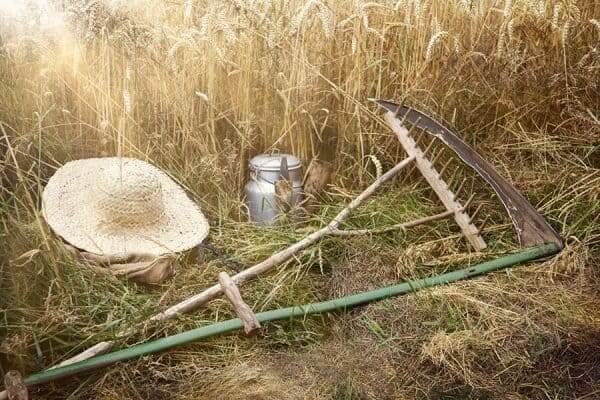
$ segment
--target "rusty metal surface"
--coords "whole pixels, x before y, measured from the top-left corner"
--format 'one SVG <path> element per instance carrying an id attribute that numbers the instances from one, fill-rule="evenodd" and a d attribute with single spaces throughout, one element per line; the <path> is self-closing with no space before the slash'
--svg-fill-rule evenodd
<path id="1" fill-rule="evenodd" d="M 531 247 L 547 243 L 554 243 L 562 249 L 564 245 L 560 236 L 526 199 L 503 176 L 499 174 L 493 166 L 476 152 L 455 134 L 443 125 L 432 118 L 414 109 L 385 100 L 374 100 L 381 106 L 393 114 L 397 118 L 413 125 L 438 138 L 459 156 L 461 160 L 474 169 L 493 189 L 500 199 L 508 213 L 514 225 L 521 246 Z"/>

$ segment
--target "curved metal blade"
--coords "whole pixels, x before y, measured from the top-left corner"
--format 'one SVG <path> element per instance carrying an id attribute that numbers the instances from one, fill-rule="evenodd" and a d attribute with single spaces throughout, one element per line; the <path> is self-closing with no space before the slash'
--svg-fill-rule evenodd
<path id="1" fill-rule="evenodd" d="M 443 125 L 432 118 L 414 109 L 388 101 L 375 99 L 373 100 L 394 115 L 398 119 L 405 121 L 438 138 L 459 156 L 461 160 L 471 167 L 491 186 L 502 202 L 514 224 L 521 246 L 530 247 L 547 243 L 554 243 L 562 249 L 564 245 L 560 236 L 526 199 L 487 161 L 478 154 L 455 134 Z"/>

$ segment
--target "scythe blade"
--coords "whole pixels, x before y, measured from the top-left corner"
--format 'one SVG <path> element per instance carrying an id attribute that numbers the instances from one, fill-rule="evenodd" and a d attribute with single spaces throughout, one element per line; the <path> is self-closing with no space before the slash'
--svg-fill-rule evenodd
<path id="1" fill-rule="evenodd" d="M 564 245 L 560 236 L 515 187 L 510 184 L 492 165 L 477 153 L 454 133 L 437 121 L 417 110 L 385 100 L 372 99 L 378 104 L 393 114 L 395 118 L 405 121 L 440 139 L 449 148 L 457 154 L 461 160 L 474 169 L 493 189 L 500 199 L 512 220 L 521 246 L 530 247 L 548 243 L 555 243 L 561 250 Z"/>

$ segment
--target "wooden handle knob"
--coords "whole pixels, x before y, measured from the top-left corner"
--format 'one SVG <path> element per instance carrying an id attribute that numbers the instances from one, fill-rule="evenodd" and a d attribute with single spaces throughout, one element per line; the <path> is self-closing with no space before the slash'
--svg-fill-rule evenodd
<path id="1" fill-rule="evenodd" d="M 242 298 L 238 288 L 230 277 L 226 272 L 220 272 L 218 275 L 219 282 L 226 296 L 231 303 L 238 317 L 243 321 L 245 333 L 249 336 L 256 331 L 261 326 L 254 313 L 250 307 L 246 304 Z"/>

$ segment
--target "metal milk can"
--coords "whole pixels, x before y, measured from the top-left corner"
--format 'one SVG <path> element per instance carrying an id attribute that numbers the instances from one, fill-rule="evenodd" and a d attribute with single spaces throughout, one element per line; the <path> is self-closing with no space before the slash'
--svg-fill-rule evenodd
<path id="1" fill-rule="evenodd" d="M 260 154 L 249 161 L 250 178 L 245 187 L 246 203 L 248 207 L 250 220 L 263 225 L 271 225 L 275 224 L 279 215 L 286 213 L 295 205 L 299 204 L 302 199 L 302 164 L 300 160 L 292 155 L 286 154 Z"/>

